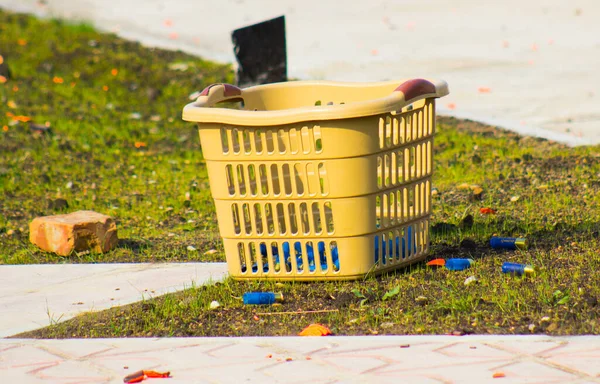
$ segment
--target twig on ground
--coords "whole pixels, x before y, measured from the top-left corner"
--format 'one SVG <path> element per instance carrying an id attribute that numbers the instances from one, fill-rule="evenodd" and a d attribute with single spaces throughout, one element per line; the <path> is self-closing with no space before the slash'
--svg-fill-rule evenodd
<path id="1" fill-rule="evenodd" d="M 256 315 L 278 315 L 293 314 L 297 314 L 318 313 L 339 312 L 339 309 L 332 309 L 330 310 L 323 310 L 303 311 L 297 311 L 277 312 L 256 313 Z"/>

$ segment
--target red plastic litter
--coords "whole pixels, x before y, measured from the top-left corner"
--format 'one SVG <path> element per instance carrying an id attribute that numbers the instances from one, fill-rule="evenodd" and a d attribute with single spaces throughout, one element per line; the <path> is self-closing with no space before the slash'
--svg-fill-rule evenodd
<path id="1" fill-rule="evenodd" d="M 133 383 L 138 383 L 144 380 L 145 376 L 143 371 L 138 371 L 134 373 L 127 376 L 123 379 L 123 382 L 128 384 Z"/>
<path id="2" fill-rule="evenodd" d="M 429 266 L 445 266 L 446 261 L 443 259 L 438 258 L 430 261 L 425 265 Z"/>
<path id="3" fill-rule="evenodd" d="M 141 370 L 126 376 L 122 381 L 127 384 L 143 382 L 142 381 L 147 378 L 170 378 L 170 372 L 160 372 L 149 370 Z"/>
<path id="4" fill-rule="evenodd" d="M 490 214 L 496 214 L 497 211 L 491 208 L 487 207 L 483 208 L 480 208 L 480 213 L 485 215 Z"/>
<path id="5" fill-rule="evenodd" d="M 143 371 L 146 376 L 150 378 L 166 378 L 170 377 L 170 372 L 158 372 L 150 370 L 145 370 Z"/>

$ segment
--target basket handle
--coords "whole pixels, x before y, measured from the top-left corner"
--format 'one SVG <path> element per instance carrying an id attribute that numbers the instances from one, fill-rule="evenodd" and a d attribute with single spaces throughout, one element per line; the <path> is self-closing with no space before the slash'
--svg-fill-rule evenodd
<path id="1" fill-rule="evenodd" d="M 230 84 L 221 83 L 217 83 L 208 86 L 202 91 L 197 99 L 198 106 L 204 106 L 209 107 L 215 104 L 226 101 L 243 100 L 242 89 Z"/>
<path id="2" fill-rule="evenodd" d="M 395 89 L 394 92 L 401 92 L 404 96 L 405 101 L 412 100 L 416 98 L 421 98 L 426 95 L 436 95 L 436 86 L 432 83 L 424 79 L 413 79 L 404 82 Z"/>

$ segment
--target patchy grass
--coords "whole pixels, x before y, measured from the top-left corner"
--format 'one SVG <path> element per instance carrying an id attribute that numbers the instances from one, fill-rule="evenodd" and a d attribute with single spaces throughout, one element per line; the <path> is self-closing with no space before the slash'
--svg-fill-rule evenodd
<path id="1" fill-rule="evenodd" d="M 421 263 L 393 273 L 362 281 L 314 283 L 237 282 L 229 279 L 222 283 L 193 289 L 102 312 L 86 314 L 60 324 L 17 336 L 49 338 L 92 337 L 294 335 L 311 322 L 325 323 L 337 335 L 386 334 L 519 334 L 544 333 L 556 335 L 577 334 L 600 334 L 600 277 L 596 272 L 600 267 L 599 242 L 600 216 L 600 158 L 597 147 L 569 148 L 542 140 L 527 138 L 475 123 L 443 118 L 438 128 L 435 183 L 438 193 L 434 198 L 434 220 L 431 258 L 468 257 L 475 259 L 475 264 L 471 269 L 459 272 L 429 268 Z M 241 299 L 242 293 L 255 290 L 284 292 L 284 304 L 264 307 L 243 306 Z M 499 251 L 490 249 L 487 243 L 492 234 L 528 237 L 531 247 L 523 251 Z M 501 266 L 504 261 L 531 263 L 539 269 L 534 278 L 521 278 L 501 274 Z M 465 182 L 478 184 L 484 188 L 483 200 L 475 199 L 471 191 L 457 188 Z M 494 215 L 480 215 L 480 207 L 493 207 L 499 211 Z M 463 281 L 474 275 L 479 282 L 465 287 Z M 214 299 L 222 306 L 210 311 L 209 306 Z M 310 314 L 304 311 L 329 311 Z"/>
<path id="2" fill-rule="evenodd" d="M 0 51 L 13 74 L 0 88 L 0 263 L 102 262 L 214 260 L 224 258 L 221 252 L 203 257 L 204 250 L 221 249 L 213 206 L 208 187 L 206 167 L 201 154 L 197 132 L 192 124 L 181 121 L 181 109 L 189 100 L 188 95 L 212 83 L 233 80 L 230 66 L 217 65 L 183 53 L 145 48 L 138 44 L 97 32 L 85 25 L 72 25 L 59 21 L 41 21 L 32 17 L 0 11 Z M 64 258 L 41 252 L 28 242 L 28 223 L 37 216 L 62 213 L 88 208 L 117 218 L 121 241 L 117 250 L 107 254 L 74 255 Z M 187 245 L 193 245 L 198 251 L 187 252 Z M 39 134 L 39 129 L 49 126 L 50 131 Z"/>
<path id="3" fill-rule="evenodd" d="M 226 281 L 96 313 L 92 313 L 17 337 L 92 337 L 294 335 L 311 322 L 325 323 L 337 335 L 382 334 L 496 333 L 600 334 L 600 259 L 599 250 L 600 210 L 600 147 L 570 148 L 543 140 L 527 138 L 476 123 L 440 118 L 435 146 L 435 167 L 431 258 L 470 257 L 477 261 L 471 269 L 459 272 L 429 269 L 422 263 L 390 274 L 355 282 L 291 283 Z M 31 116 L 39 123 L 50 121 L 54 135 L 35 135 L 20 123 L 0 132 L 0 191 L 3 197 L 0 220 L 0 263 L 54 262 L 58 259 L 35 250 L 27 241 L 27 222 L 37 215 L 54 213 L 47 203 L 63 197 L 72 209 L 92 209 L 118 217 L 121 236 L 126 238 L 117 250 L 105 255 L 73 256 L 60 261 L 200 260 L 202 253 L 187 253 L 186 245 L 193 245 L 202 251 L 218 246 L 214 209 L 209 195 L 206 173 L 193 126 L 179 121 L 181 106 L 187 102 L 187 95 L 208 83 L 231 78 L 230 70 L 178 53 L 148 49 L 85 29 L 67 38 L 74 27 L 3 13 L 1 38 L 16 77 L 2 86 L 3 108 L 10 113 Z M 242 293 L 257 290 L 284 292 L 285 303 L 266 307 L 242 306 Z M 527 237 L 532 245 L 525 251 L 494 251 L 486 244 L 492 234 Z M 519 278 L 500 274 L 502 261 L 531 263 L 540 270 L 534 278 Z M 171 62 L 190 62 L 187 72 L 168 69 Z M 480 215 L 482 206 L 498 209 L 496 215 Z M 484 193 L 476 197 L 468 186 L 478 184 Z M 464 280 L 475 275 L 480 282 L 465 287 Z M 4 43 L 28 38 L 26 47 Z M 35 46 L 56 54 L 31 54 Z M 68 80 L 59 85 L 52 81 L 56 75 Z M 220 301 L 220 308 L 209 310 L 212 300 Z M 152 101 L 153 88 L 163 92 Z M 213 260 L 223 260 L 222 252 L 215 254 Z M 4 108 L 12 99 L 17 108 Z M 131 119 L 131 113 L 141 113 L 140 119 Z M 186 203 L 185 192 L 190 192 L 191 202 Z M 117 77 L 111 74 L 112 68 L 118 68 Z M 135 142 L 147 144 L 136 149 Z"/>

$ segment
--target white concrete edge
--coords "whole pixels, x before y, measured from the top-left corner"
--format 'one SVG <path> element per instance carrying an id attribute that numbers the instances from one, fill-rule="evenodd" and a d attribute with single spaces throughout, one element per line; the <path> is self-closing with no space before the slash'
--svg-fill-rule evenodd
<path id="1" fill-rule="evenodd" d="M 213 342 L 224 342 L 246 344 L 253 344 L 260 340 L 267 342 L 285 342 L 292 341 L 296 342 L 320 340 L 325 343 L 333 344 L 349 342 L 356 343 L 370 342 L 395 343 L 404 343 L 408 342 L 419 343 L 457 342 L 455 343 L 490 342 L 504 341 L 509 342 L 567 342 L 571 340 L 593 342 L 600 347 L 600 336 L 586 335 L 560 336 L 538 335 L 467 335 L 461 336 L 439 335 L 381 335 L 339 336 L 316 337 L 286 336 L 259 336 L 227 337 L 223 336 L 215 337 L 150 337 L 122 338 L 108 338 L 64 339 L 68 340 L 92 340 L 98 342 L 126 342 L 130 344 L 141 344 L 149 341 L 158 342 L 173 342 L 177 340 Z M 16 338 L 12 339 L 0 338 L 0 342 L 31 344 L 42 342 L 57 342 L 63 339 L 32 339 Z"/>
<path id="2" fill-rule="evenodd" d="M 582 146 L 591 146 L 600 144 L 600 138 L 596 139 L 590 138 L 587 139 L 567 134 L 530 126 L 521 124 L 510 120 L 479 116 L 471 113 L 451 111 L 443 108 L 437 107 L 436 112 L 438 116 L 447 116 L 475 121 L 498 128 L 508 130 L 524 136 L 528 136 L 540 138 L 561 143 L 571 147 Z"/>

